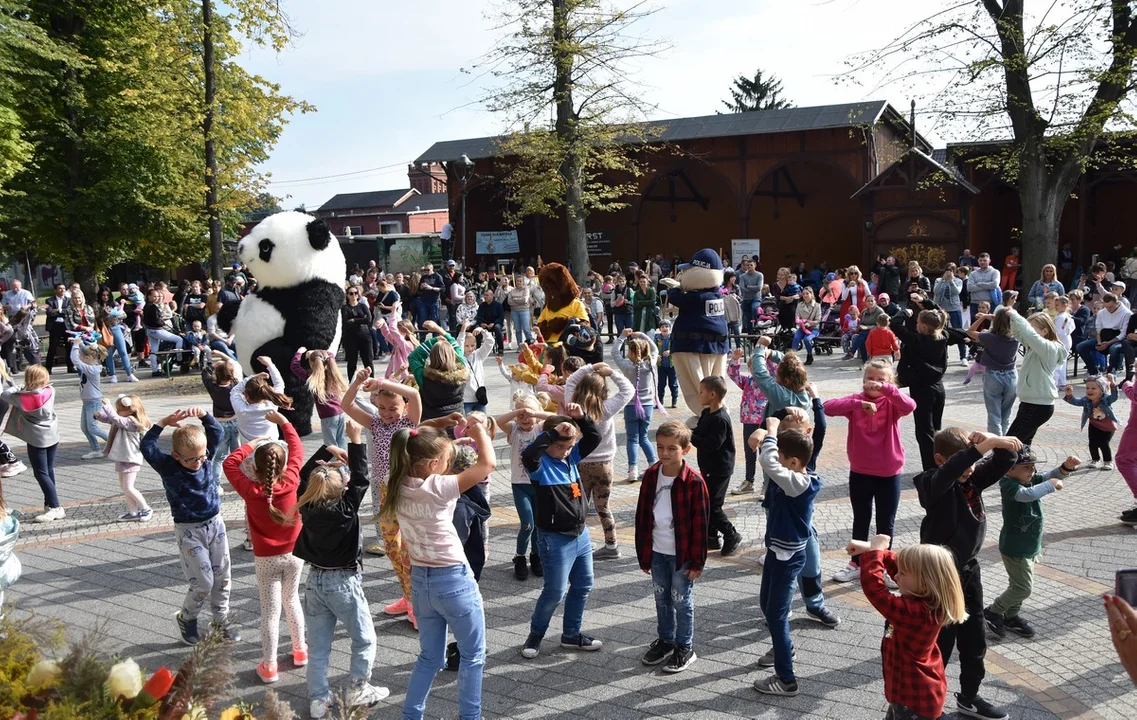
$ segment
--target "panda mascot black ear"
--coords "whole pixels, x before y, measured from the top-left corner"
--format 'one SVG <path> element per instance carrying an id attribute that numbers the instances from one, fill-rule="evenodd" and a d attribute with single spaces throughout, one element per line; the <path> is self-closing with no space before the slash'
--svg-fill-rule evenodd
<path id="1" fill-rule="evenodd" d="M 322 251 L 327 248 L 330 242 L 330 232 L 324 220 L 322 219 L 314 219 L 306 225 L 309 242 L 313 249 Z"/>

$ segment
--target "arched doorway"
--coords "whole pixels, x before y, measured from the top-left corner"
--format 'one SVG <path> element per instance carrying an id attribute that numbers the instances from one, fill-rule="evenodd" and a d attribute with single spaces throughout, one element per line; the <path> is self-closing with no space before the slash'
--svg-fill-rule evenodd
<path id="1" fill-rule="evenodd" d="M 860 204 L 849 198 L 859 187 L 844 169 L 820 161 L 803 160 L 785 162 L 768 171 L 752 188 L 748 208 L 748 237 L 761 240 L 761 259 L 768 276 L 778 267 L 795 265 L 803 261 L 811 268 L 824 260 L 832 268 L 863 262 L 862 215 Z"/>
<path id="2" fill-rule="evenodd" d="M 637 248 L 633 251 L 638 260 L 649 254 L 661 254 L 667 257 L 678 256 L 685 259 L 701 248 L 710 247 L 729 253 L 730 241 L 738 236 L 740 224 L 737 191 L 720 173 L 703 163 L 685 162 L 648 179 L 634 209 L 633 220 L 637 225 Z"/>

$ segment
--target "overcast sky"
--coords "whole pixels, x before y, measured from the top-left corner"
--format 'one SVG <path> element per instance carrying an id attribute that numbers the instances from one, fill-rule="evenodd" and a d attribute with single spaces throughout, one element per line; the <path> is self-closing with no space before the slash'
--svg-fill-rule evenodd
<path id="1" fill-rule="evenodd" d="M 483 0 L 421 0 L 417 3 L 376 0 L 285 0 L 290 17 L 303 36 L 281 54 L 251 49 L 243 60 L 248 69 L 282 85 L 283 91 L 316 105 L 317 112 L 292 118 L 265 169 L 273 174 L 270 192 L 286 198 L 285 205 L 316 207 L 337 193 L 408 187 L 405 165 L 436 141 L 497 134 L 504 121 L 474 105 L 481 88 L 462 72 L 490 48 L 496 35 L 489 29 L 491 4 Z M 663 58 L 644 61 L 637 78 L 645 96 L 660 107 L 657 119 L 713 114 L 722 107 L 733 77 L 762 69 L 782 78 L 788 96 L 798 107 L 884 99 L 907 115 L 909 99 L 897 85 L 880 90 L 837 82 L 852 54 L 882 46 L 913 22 L 942 5 L 934 0 L 656 0 L 659 11 L 643 28 L 649 35 L 672 45 Z M 920 129 L 938 145 L 942 144 L 924 121 Z M 352 172 L 348 177 L 312 180 Z"/>

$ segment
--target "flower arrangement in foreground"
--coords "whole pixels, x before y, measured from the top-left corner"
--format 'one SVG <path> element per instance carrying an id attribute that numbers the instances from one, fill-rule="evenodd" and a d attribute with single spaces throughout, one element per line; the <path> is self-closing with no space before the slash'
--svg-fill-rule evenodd
<path id="1" fill-rule="evenodd" d="M 251 707 L 243 703 L 220 709 L 234 682 L 230 642 L 219 632 L 203 637 L 175 674 L 163 666 L 147 676 L 133 658 L 119 658 L 100 649 L 105 635 L 101 624 L 69 645 L 64 643 L 62 627 L 57 621 L 31 616 L 16 621 L 10 614 L 0 619 L 0 720 L 113 720 L 122 719 L 149 720 L 256 720 Z M 261 720 L 296 720 L 290 708 L 270 691 L 265 699 Z"/>

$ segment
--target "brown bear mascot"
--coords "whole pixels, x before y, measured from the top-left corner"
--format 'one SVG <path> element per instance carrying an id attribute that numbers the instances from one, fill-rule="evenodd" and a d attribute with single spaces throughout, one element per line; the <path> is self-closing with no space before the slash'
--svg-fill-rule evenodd
<path id="1" fill-rule="evenodd" d="M 538 281 L 545 294 L 545 306 L 538 318 L 537 324 L 546 342 L 550 344 L 558 344 L 565 328 L 574 321 L 587 325 L 589 320 L 585 306 L 579 299 L 579 288 L 566 267 L 558 263 L 549 263 L 542 266 L 538 273 Z"/>

